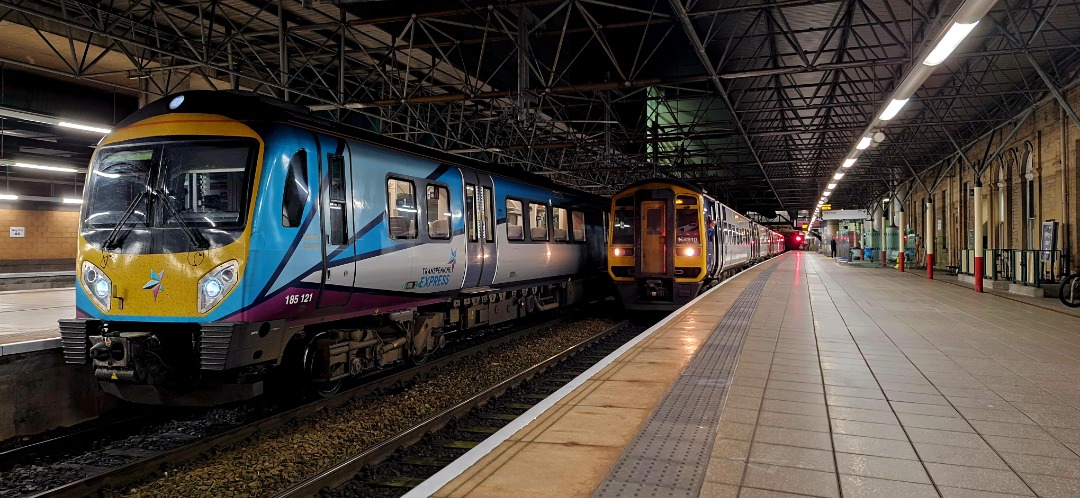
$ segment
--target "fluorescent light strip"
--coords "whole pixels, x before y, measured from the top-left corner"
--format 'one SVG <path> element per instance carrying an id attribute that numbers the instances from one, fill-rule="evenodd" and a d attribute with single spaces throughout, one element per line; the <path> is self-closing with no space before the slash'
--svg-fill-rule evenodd
<path id="1" fill-rule="evenodd" d="M 827 185 L 827 190 L 832 190 L 836 188 L 837 184 L 835 183 L 831 183 Z"/>
<path id="2" fill-rule="evenodd" d="M 20 197 L 18 195 L 10 194 L 0 194 L 0 200 L 16 200 Z"/>
<path id="3" fill-rule="evenodd" d="M 864 135 L 856 147 L 859 150 L 865 150 L 870 146 L 872 141 L 871 137 L 865 137 Z"/>
<path id="4" fill-rule="evenodd" d="M 88 125 L 86 125 L 64 121 L 60 121 L 57 126 L 73 129 L 84 131 L 93 132 L 103 134 L 107 134 L 111 132 L 110 128 L 99 127 Z"/>
<path id="5" fill-rule="evenodd" d="M 849 168 L 855 164 L 856 160 L 855 158 L 849 158 L 844 161 L 843 166 L 845 168 Z"/>
<path id="6" fill-rule="evenodd" d="M 977 25 L 978 21 L 968 24 L 954 23 L 942 38 L 937 45 L 924 60 L 922 63 L 928 66 L 936 66 L 944 61 Z"/>
<path id="7" fill-rule="evenodd" d="M 833 179 L 835 180 L 839 180 L 843 178 L 845 174 L 842 172 L 838 172 L 834 175 Z"/>
<path id="8" fill-rule="evenodd" d="M 823 196 L 826 197 L 830 196 L 832 192 L 831 191 L 827 191 L 825 192 L 824 192 Z"/>
<path id="9" fill-rule="evenodd" d="M 21 163 L 17 162 L 13 164 L 13 166 L 21 168 L 41 170 L 58 172 L 75 173 L 79 171 L 74 168 L 66 167 L 48 166 L 26 163 Z"/>
<path id="10" fill-rule="evenodd" d="M 893 99 L 884 110 L 879 117 L 880 120 L 889 120 L 893 119 L 906 104 L 910 99 Z"/>
<path id="11" fill-rule="evenodd" d="M 81 198 L 63 198 L 62 201 L 65 204 L 82 204 L 83 202 Z"/>

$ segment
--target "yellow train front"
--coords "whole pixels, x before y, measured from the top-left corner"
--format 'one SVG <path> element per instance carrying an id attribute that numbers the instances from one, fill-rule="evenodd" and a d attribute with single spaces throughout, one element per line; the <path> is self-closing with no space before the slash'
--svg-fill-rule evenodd
<path id="1" fill-rule="evenodd" d="M 651 311 L 671 311 L 677 309 L 717 283 L 754 262 L 775 255 L 770 248 L 757 248 L 760 231 L 767 230 L 709 196 L 698 186 L 673 179 L 651 179 L 632 184 L 612 197 L 608 251 L 608 269 L 625 309 Z"/>

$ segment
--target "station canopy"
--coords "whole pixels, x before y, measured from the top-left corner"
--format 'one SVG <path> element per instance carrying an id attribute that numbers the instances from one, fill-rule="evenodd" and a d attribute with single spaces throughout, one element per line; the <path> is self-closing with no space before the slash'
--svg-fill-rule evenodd
<path id="1" fill-rule="evenodd" d="M 109 0 L 0 0 L 0 63 L 5 74 L 19 72 L 51 78 L 77 77 L 85 95 L 146 100 L 189 89 L 245 89 L 289 100 L 323 116 L 437 148 L 540 174 L 584 190 L 607 196 L 638 179 L 664 176 L 695 182 L 724 202 L 765 219 L 814 209 L 822 192 L 865 133 L 883 133 L 847 172 L 829 200 L 836 207 L 861 209 L 912 174 L 940 166 L 982 136 L 1008 134 L 1034 105 L 1074 86 L 1080 53 L 1080 2 L 916 0 L 647 0 L 401 1 Z M 33 120 L 17 113 L 33 110 L 9 98 L 0 109 L 5 141 L 1 160 L 9 176 L 50 178 L 51 172 L 13 168 L 15 160 L 62 163 L 84 168 L 95 139 L 90 131 L 57 129 L 55 122 L 74 110 L 57 106 Z M 906 78 L 915 72 L 964 10 L 979 4 L 987 11 L 951 55 L 934 68 L 887 127 L 869 129 Z M 88 123 L 114 123 L 131 109 L 108 110 L 79 118 Z"/>

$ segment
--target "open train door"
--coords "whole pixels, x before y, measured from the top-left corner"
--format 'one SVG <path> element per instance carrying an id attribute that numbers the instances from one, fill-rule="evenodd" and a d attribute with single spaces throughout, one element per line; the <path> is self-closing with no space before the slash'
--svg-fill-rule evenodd
<path id="1" fill-rule="evenodd" d="M 349 301 L 353 289 L 355 276 L 355 257 L 352 237 L 354 220 L 353 203 L 348 200 L 353 196 L 351 181 L 351 162 L 347 142 L 341 141 L 323 140 L 319 149 L 322 155 L 319 162 L 320 193 L 319 200 L 322 213 L 323 271 L 319 297 L 317 303 L 317 307 L 343 306 Z"/>
<path id="2" fill-rule="evenodd" d="M 464 281 L 462 286 L 463 290 L 486 288 L 493 283 L 497 262 L 495 234 L 494 199 L 494 188 L 491 176 L 467 170 L 462 170 L 465 191 L 464 195 L 465 203 L 466 269 Z"/>

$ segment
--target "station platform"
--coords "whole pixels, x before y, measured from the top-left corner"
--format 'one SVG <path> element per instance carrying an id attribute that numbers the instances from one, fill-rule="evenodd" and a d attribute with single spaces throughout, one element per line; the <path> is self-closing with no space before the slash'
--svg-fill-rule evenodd
<path id="1" fill-rule="evenodd" d="M 818 253 L 790 252 L 741 273 L 653 327 L 415 489 L 408 496 L 599 496 L 900 496 L 991 497 L 1014 496 L 1080 496 L 1080 318 L 948 284 L 914 278 L 892 271 L 842 266 Z"/>
<path id="2" fill-rule="evenodd" d="M 0 356 L 39 350 L 60 346 L 58 319 L 75 317 L 74 294 L 73 288 L 58 288 L 54 289 L 0 291 Z"/>

